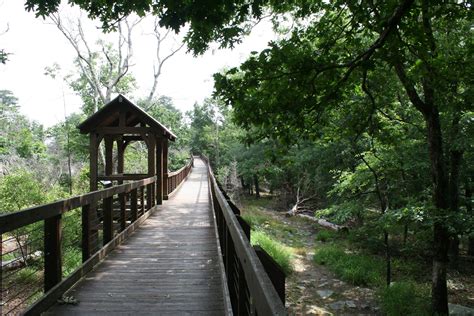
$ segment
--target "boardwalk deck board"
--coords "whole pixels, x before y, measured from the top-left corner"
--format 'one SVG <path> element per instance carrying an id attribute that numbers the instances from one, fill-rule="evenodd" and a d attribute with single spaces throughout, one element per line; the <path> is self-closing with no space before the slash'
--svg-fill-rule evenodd
<path id="1" fill-rule="evenodd" d="M 99 265 L 65 295 L 73 296 L 79 301 L 79 305 L 55 305 L 48 311 L 47 315 L 60 315 L 81 314 L 85 315 L 122 314 L 130 314 L 134 313 L 156 315 L 224 315 L 224 304 L 220 266 L 211 210 L 209 204 L 207 175 L 205 166 L 201 160 L 196 159 L 194 168 L 188 179 L 174 196 L 162 206 L 126 241 L 115 250 Z"/>

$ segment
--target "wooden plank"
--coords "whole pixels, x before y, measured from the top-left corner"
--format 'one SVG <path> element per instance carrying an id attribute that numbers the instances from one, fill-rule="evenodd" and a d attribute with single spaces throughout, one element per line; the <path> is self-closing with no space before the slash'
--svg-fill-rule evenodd
<path id="1" fill-rule="evenodd" d="M 209 206 L 206 173 L 204 166 L 200 165 L 198 169 L 190 175 L 193 181 L 184 182 L 177 194 L 149 218 L 135 234 L 110 253 L 106 259 L 92 271 L 68 293 L 79 299 L 80 303 L 76 306 L 56 306 L 48 312 L 55 314 L 61 313 L 70 314 L 92 314 L 98 311 L 128 314 L 135 313 L 165 314 L 169 312 L 178 315 L 189 313 L 195 315 L 200 313 L 225 315 L 230 313 L 224 312 L 225 299 L 222 276 L 222 269 L 219 263 L 218 247 Z"/>
<path id="2" fill-rule="evenodd" d="M 61 215 L 56 215 L 56 216 L 46 219 L 44 225 L 44 292 L 48 291 L 61 281 L 62 277 L 61 246 Z"/>
<path id="3" fill-rule="evenodd" d="M 108 135 L 115 135 L 132 134 L 136 135 L 147 134 L 153 134 L 157 132 L 153 129 L 148 127 L 97 127 L 96 132 L 101 134 Z"/>
<path id="4" fill-rule="evenodd" d="M 147 174 L 113 174 L 109 175 L 101 175 L 97 177 L 98 180 L 103 181 L 123 181 L 138 180 L 145 179 L 151 177 Z"/>
<path id="5" fill-rule="evenodd" d="M 89 272 L 109 254 L 113 250 L 124 241 L 133 233 L 137 230 L 137 228 L 157 210 L 156 206 L 142 216 L 135 222 L 129 226 L 128 226 L 126 230 L 119 234 L 110 242 L 92 256 L 84 263 L 68 276 L 68 277 L 48 291 L 42 298 L 37 301 L 26 310 L 24 314 L 27 315 L 38 315 L 45 311 L 56 303 L 57 300 L 69 289 Z"/>

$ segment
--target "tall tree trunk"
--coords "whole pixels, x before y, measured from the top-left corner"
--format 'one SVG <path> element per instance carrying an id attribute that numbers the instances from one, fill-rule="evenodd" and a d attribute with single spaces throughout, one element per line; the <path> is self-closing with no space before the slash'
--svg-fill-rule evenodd
<path id="1" fill-rule="evenodd" d="M 253 177 L 254 177 L 255 193 L 256 198 L 260 198 L 260 191 L 259 184 L 258 175 L 256 172 Z"/>
<path id="2" fill-rule="evenodd" d="M 468 176 L 465 181 L 465 198 L 466 210 L 468 214 L 472 214 L 472 206 L 471 202 L 472 196 L 472 191 L 470 185 L 470 177 Z M 467 254 L 471 256 L 474 256 L 474 237 L 472 232 L 471 231 L 471 236 L 468 237 L 468 245 Z"/>
<path id="3" fill-rule="evenodd" d="M 440 315 L 448 315 L 448 298 L 446 277 L 448 260 L 449 234 L 448 228 L 445 217 L 448 213 L 449 208 L 448 189 L 449 187 L 447 174 L 443 156 L 442 135 L 438 108 L 432 105 L 430 112 L 425 114 L 425 119 L 428 131 L 428 139 L 430 155 L 432 179 L 434 187 L 433 197 L 436 210 L 435 211 L 433 234 L 433 264 L 432 287 L 432 301 L 433 313 Z"/>

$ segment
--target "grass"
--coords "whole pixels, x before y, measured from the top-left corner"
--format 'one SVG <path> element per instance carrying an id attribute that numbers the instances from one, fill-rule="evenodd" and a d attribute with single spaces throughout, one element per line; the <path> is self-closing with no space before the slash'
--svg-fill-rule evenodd
<path id="1" fill-rule="evenodd" d="M 328 245 L 317 248 L 314 255 L 314 261 L 319 264 L 325 265 L 339 277 L 349 283 L 358 286 L 380 285 L 383 281 L 382 277 L 384 269 L 384 264 L 382 260 L 374 257 L 360 254 L 348 253 L 341 247 L 336 245 Z"/>
<path id="2" fill-rule="evenodd" d="M 337 232 L 328 230 L 322 230 L 318 232 L 315 238 L 318 241 L 327 242 L 333 240 L 337 237 Z"/>
<path id="3" fill-rule="evenodd" d="M 291 274 L 293 270 L 291 262 L 292 254 L 290 249 L 263 232 L 261 231 L 251 231 L 251 241 L 252 245 L 259 245 L 278 263 L 285 273 L 287 275 Z"/>
<path id="4" fill-rule="evenodd" d="M 37 282 L 38 278 L 38 270 L 36 267 L 32 266 L 28 266 L 20 269 L 16 272 L 15 279 L 16 282 L 25 284 Z"/>
<path id="5" fill-rule="evenodd" d="M 394 282 L 389 287 L 385 287 L 379 292 L 380 303 L 383 310 L 387 316 L 408 315 L 431 315 L 430 308 L 429 293 L 429 289 L 414 282 Z"/>

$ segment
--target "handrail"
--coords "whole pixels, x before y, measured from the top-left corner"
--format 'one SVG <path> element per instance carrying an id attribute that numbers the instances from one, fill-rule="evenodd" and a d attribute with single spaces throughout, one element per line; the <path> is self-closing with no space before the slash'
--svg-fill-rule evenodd
<path id="1" fill-rule="evenodd" d="M 141 180 L 83 194 L 47 204 L 33 207 L 18 212 L 0 215 L 0 234 L 8 234 L 15 242 L 1 246 L 6 249 L 6 253 L 0 253 L 2 259 L 6 256 L 15 257 L 2 265 L 0 283 L 3 293 L 3 312 L 18 314 L 28 306 L 26 313 L 37 314 L 52 306 L 60 296 L 82 276 L 93 268 L 105 255 L 113 249 L 156 209 L 155 187 L 157 182 L 157 175 Z M 30 297 L 36 297 L 44 291 L 44 295 L 31 306 Z M 28 277 L 27 282 L 22 277 L 25 273 Z M 23 287 L 15 286 L 23 282 Z M 11 291 L 3 291 L 10 287 Z"/>
<path id="2" fill-rule="evenodd" d="M 211 197 L 217 224 L 219 238 L 231 299 L 232 307 L 234 314 L 239 315 L 247 314 L 248 315 L 256 314 L 261 315 L 286 315 L 287 313 L 283 304 L 271 281 L 251 244 L 223 193 L 219 188 L 207 158 L 202 156 L 208 167 L 208 171 Z"/>
<path id="3" fill-rule="evenodd" d="M 154 176 L 148 178 L 133 182 L 116 186 L 110 188 L 94 191 L 81 195 L 68 198 L 61 200 L 38 206 L 31 207 L 17 212 L 0 215 L 0 234 L 3 234 L 21 227 L 29 225 L 39 221 L 47 219 L 85 205 L 94 203 L 121 193 L 127 193 L 139 187 L 154 183 L 158 177 Z"/>
<path id="4" fill-rule="evenodd" d="M 194 164 L 194 158 L 191 154 L 191 156 L 187 164 L 178 170 L 170 173 L 168 173 L 167 184 L 168 196 L 171 196 L 179 187 L 182 183 L 187 177 L 191 171 Z"/>
<path id="5" fill-rule="evenodd" d="M 3 241 L 0 248 L 0 259 L 17 255 L 18 257 L 1 264 L 2 268 L 0 275 L 0 291 L 6 293 L 5 289 L 14 289 L 8 291 L 8 297 L 2 297 L 2 311 L 16 314 L 27 308 L 26 314 L 39 314 L 54 304 L 58 298 L 85 274 L 90 271 L 111 251 L 124 240 L 157 209 L 160 198 L 158 175 L 144 179 L 68 198 L 47 204 L 33 207 L 13 213 L 0 215 L 0 234 L 8 234 L 15 241 L 6 246 Z M 193 156 L 179 172 L 171 173 L 164 181 L 168 181 L 168 194 L 176 190 L 192 170 Z M 21 277 L 21 271 L 27 268 L 30 275 L 36 278 L 25 286 L 35 289 L 24 295 L 25 287 L 16 286 Z M 78 253 L 82 260 L 67 267 L 69 271 L 63 271 L 72 249 L 76 258 Z M 43 291 L 44 295 L 33 303 L 30 299 Z M 10 249 L 12 244 L 17 248 Z M 66 240 L 72 240 L 66 244 Z"/>

